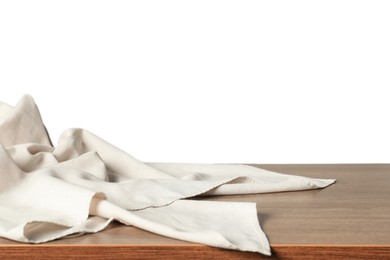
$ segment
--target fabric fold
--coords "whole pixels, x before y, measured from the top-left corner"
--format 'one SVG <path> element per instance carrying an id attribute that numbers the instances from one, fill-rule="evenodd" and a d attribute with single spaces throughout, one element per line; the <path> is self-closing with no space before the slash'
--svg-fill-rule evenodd
<path id="1" fill-rule="evenodd" d="M 113 220 L 138 227 L 161 235 L 192 242 L 229 249 L 257 252 L 267 255 L 271 254 L 269 242 L 259 223 L 255 204 L 249 203 L 207 201 L 204 197 L 199 200 L 190 200 L 195 196 L 244 194 L 289 191 L 325 188 L 336 181 L 332 179 L 316 179 L 273 172 L 245 165 L 221 164 L 144 163 L 90 132 L 78 128 L 66 130 L 61 136 L 56 147 L 53 147 L 33 98 L 27 95 L 14 107 L 0 102 L 0 236 L 20 242 L 33 243 L 41 243 L 78 233 L 88 233 L 101 231 Z"/>

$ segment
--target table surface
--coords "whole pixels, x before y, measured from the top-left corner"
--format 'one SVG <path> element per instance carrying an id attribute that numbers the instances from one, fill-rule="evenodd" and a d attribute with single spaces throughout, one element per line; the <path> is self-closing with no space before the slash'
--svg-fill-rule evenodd
<path id="1" fill-rule="evenodd" d="M 253 165 L 266 169 L 279 172 L 317 178 L 334 178 L 338 181 L 329 187 L 317 190 L 248 195 L 222 196 L 207 197 L 206 200 L 256 202 L 260 223 L 271 243 L 273 258 L 284 259 L 314 258 L 339 259 L 375 259 L 380 257 L 390 259 L 390 164 L 329 164 L 325 165 L 311 164 L 294 165 Z M 126 259 L 134 257 L 140 259 L 154 258 L 167 259 L 178 259 L 189 258 L 193 259 L 214 258 L 237 259 L 256 259 L 269 258 L 259 254 L 219 249 L 160 236 L 136 228 L 113 223 L 104 231 L 98 233 L 72 237 L 38 245 L 23 244 L 0 238 L 0 259 L 16 257 L 42 258 L 76 258 L 81 256 L 85 259 Z"/>

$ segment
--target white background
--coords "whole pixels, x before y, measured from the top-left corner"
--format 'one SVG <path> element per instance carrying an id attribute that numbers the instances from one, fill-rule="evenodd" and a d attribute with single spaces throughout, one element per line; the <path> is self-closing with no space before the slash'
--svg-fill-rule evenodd
<path id="1" fill-rule="evenodd" d="M 0 100 L 14 105 L 25 92 L 34 96 L 54 143 L 64 129 L 72 127 L 86 128 L 127 151 L 134 156 L 144 161 L 199 162 L 313 163 L 389 162 L 390 146 L 389 102 L 390 72 L 390 5 L 389 1 L 209 1 L 0 1 Z"/>

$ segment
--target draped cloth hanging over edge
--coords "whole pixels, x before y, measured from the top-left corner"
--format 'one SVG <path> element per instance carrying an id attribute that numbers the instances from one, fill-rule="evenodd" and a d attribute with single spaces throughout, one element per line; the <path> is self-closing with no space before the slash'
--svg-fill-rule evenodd
<path id="1" fill-rule="evenodd" d="M 30 243 L 42 243 L 77 233 L 97 232 L 102 230 L 113 220 L 138 227 L 161 235 L 183 240 L 222 248 L 256 252 L 271 255 L 269 241 L 259 225 L 255 203 L 233 202 L 216 202 L 204 200 L 191 200 L 194 196 L 205 195 L 227 195 L 290 191 L 323 188 L 335 182 L 335 179 L 316 179 L 273 172 L 245 165 L 162 163 L 145 163 L 138 160 L 88 131 L 81 129 L 70 129 L 65 131 L 60 138 L 57 146 L 53 147 L 36 105 L 31 96 L 25 95 L 15 107 L 0 102 L 0 236 L 16 241 Z"/>

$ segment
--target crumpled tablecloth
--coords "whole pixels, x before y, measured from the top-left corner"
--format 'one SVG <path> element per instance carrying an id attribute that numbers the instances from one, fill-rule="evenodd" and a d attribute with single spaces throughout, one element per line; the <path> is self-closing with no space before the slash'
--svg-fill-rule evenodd
<path id="1" fill-rule="evenodd" d="M 0 236 L 17 241 L 29 243 L 42 243 L 77 233 L 101 231 L 113 220 L 138 227 L 161 235 L 216 247 L 271 254 L 269 243 L 259 224 L 255 203 L 217 202 L 202 200 L 191 200 L 194 196 L 205 195 L 246 194 L 323 188 L 335 182 L 333 179 L 316 179 L 277 173 L 244 165 L 162 163 L 145 163 L 140 161 L 95 135 L 83 129 L 71 129 L 64 131 L 56 147 L 52 145 L 35 102 L 31 96 L 25 94 L 15 107 L 0 102 Z"/>

